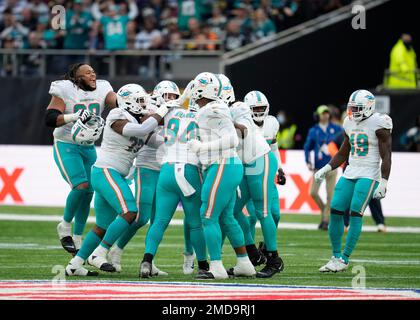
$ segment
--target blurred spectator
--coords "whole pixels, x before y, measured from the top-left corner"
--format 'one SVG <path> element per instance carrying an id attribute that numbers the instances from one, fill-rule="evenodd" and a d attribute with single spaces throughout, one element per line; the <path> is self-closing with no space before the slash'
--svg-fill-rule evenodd
<path id="1" fill-rule="evenodd" d="M 200 0 L 178 0 L 178 25 L 181 32 L 189 30 L 190 25 L 189 21 L 193 18 L 200 23 L 201 21 L 202 5 Z"/>
<path id="2" fill-rule="evenodd" d="M 30 30 L 35 30 L 38 22 L 38 20 L 34 13 L 29 7 L 25 7 L 21 12 L 21 19 L 20 21 L 23 26 Z"/>
<path id="3" fill-rule="evenodd" d="M 257 9 L 254 13 L 253 21 L 252 26 L 252 35 L 251 37 L 252 41 L 255 41 L 275 34 L 276 30 L 274 23 L 268 18 L 266 12 L 262 9 Z"/>
<path id="4" fill-rule="evenodd" d="M 276 117 L 279 123 L 280 128 L 276 138 L 278 145 L 280 149 L 293 149 L 296 142 L 300 140 L 300 135 L 297 134 L 297 125 L 290 120 L 287 115 L 286 111 L 282 110 L 278 112 Z"/>
<path id="5" fill-rule="evenodd" d="M 3 12 L 3 16 L 4 30 L 0 33 L 0 38 L 2 41 L 6 39 L 8 41 L 13 40 L 13 48 L 23 48 L 27 37 L 29 33 L 29 29 L 25 27 L 19 22 L 18 22 L 13 14 L 11 9 L 7 9 Z M 8 47 L 10 44 L 8 42 Z"/>
<path id="6" fill-rule="evenodd" d="M 407 151 L 416 152 L 420 152 L 420 114 L 417 118 L 415 122 L 415 126 L 411 128 L 401 136 L 400 141 L 400 143 L 404 146 Z"/>
<path id="7" fill-rule="evenodd" d="M 136 35 L 135 42 L 135 49 L 141 49 L 145 50 L 149 49 L 153 50 L 160 49 L 162 45 L 162 36 L 161 31 L 157 30 L 154 17 L 151 15 L 145 18 L 143 27 L 140 32 Z"/>
<path id="8" fill-rule="evenodd" d="M 327 164 L 338 150 L 335 141 L 337 134 L 341 134 L 342 130 L 341 126 L 331 123 L 330 118 L 331 118 L 330 109 L 325 105 L 321 105 L 316 110 L 314 117 L 317 123 L 309 130 L 306 141 L 304 146 L 305 158 L 306 163 L 309 170 L 314 173 Z M 322 230 L 328 230 L 329 217 L 330 211 L 330 206 L 334 191 L 335 184 L 338 171 L 334 170 L 329 172 L 325 179 L 326 183 L 327 199 L 325 204 L 319 195 L 319 191 L 321 184 L 317 182 L 313 178 L 311 186 L 310 194 L 313 199 L 321 211 L 321 221 L 318 228 Z M 309 159 L 312 151 L 314 155 L 314 160 Z"/>
<path id="9" fill-rule="evenodd" d="M 38 32 L 32 31 L 29 35 L 28 40 L 29 38 L 28 45 L 28 49 L 38 50 L 38 52 L 31 53 L 30 55 L 23 55 L 24 62 L 21 66 L 21 74 L 28 76 L 40 76 L 40 68 L 42 61 L 41 52 L 39 51 L 46 48 L 46 43 L 42 39 Z"/>
<path id="10" fill-rule="evenodd" d="M 89 35 L 91 28 L 93 20 L 91 14 L 87 11 L 84 10 L 83 4 L 83 0 L 72 0 L 72 8 L 66 10 L 66 30 L 62 32 L 65 36 L 64 41 L 64 49 L 87 49 L 89 46 Z"/>
<path id="11" fill-rule="evenodd" d="M 124 5 L 111 4 L 107 2 L 101 7 L 105 11 L 103 15 L 99 6 L 100 1 L 97 0 L 92 6 L 92 14 L 95 19 L 100 22 L 103 29 L 104 39 L 104 49 L 109 50 L 122 50 L 127 49 L 127 33 L 126 33 L 128 21 L 135 19 L 138 14 L 138 8 L 134 0 L 129 0 L 129 12 L 126 14 Z"/>
<path id="12" fill-rule="evenodd" d="M 239 48 L 244 45 L 246 44 L 246 39 L 244 35 L 240 32 L 240 24 L 238 20 L 232 20 L 228 22 L 226 29 L 226 34 L 224 43 L 224 47 L 226 51 L 230 51 Z"/>
<path id="13" fill-rule="evenodd" d="M 218 36 L 216 32 L 214 32 L 208 24 L 204 24 L 202 31 L 203 39 L 203 40 L 209 42 L 202 47 L 199 49 L 206 50 L 214 50 L 219 49 L 220 46 L 216 43 L 218 39 Z"/>
<path id="14" fill-rule="evenodd" d="M 223 37 L 223 33 L 227 22 L 227 18 L 223 13 L 220 7 L 216 5 L 213 8 L 212 13 L 212 17 L 208 20 L 208 24 L 211 28 L 212 31 L 217 34 L 218 37 L 221 38 Z"/>
<path id="15" fill-rule="evenodd" d="M 416 72 L 417 68 L 417 63 L 416 54 L 412 45 L 412 39 L 411 35 L 403 33 L 401 37 L 391 51 L 389 71 L 391 72 L 387 80 L 386 86 L 391 89 L 417 88 Z"/>

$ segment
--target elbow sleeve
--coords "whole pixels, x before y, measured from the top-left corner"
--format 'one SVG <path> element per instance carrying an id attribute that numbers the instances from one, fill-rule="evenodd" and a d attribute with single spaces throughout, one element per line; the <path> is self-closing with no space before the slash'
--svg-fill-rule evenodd
<path id="1" fill-rule="evenodd" d="M 158 122 L 155 118 L 151 117 L 141 124 L 129 123 L 125 124 L 122 131 L 122 135 L 126 136 L 127 137 L 142 137 L 150 133 L 158 126 Z"/>
<path id="2" fill-rule="evenodd" d="M 54 109 L 47 109 L 45 115 L 45 122 L 46 126 L 54 128 L 58 127 L 57 126 L 57 117 L 63 113 L 58 110 Z"/>

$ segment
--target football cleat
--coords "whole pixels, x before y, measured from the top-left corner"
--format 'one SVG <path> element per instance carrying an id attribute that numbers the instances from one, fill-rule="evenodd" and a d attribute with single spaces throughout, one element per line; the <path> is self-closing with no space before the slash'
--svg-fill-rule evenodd
<path id="1" fill-rule="evenodd" d="M 151 276 L 168 276 L 168 273 L 160 270 L 160 269 L 155 266 L 154 262 L 152 262 L 152 265 Z"/>
<path id="2" fill-rule="evenodd" d="M 98 276 L 99 274 L 98 272 L 94 271 L 90 271 L 81 266 L 77 266 L 73 265 L 71 262 L 66 266 L 65 271 L 66 276 Z"/>
<path id="3" fill-rule="evenodd" d="M 73 235 L 73 241 L 75 245 L 76 250 L 78 251 L 81 247 L 82 243 L 82 236 L 78 235 Z"/>
<path id="4" fill-rule="evenodd" d="M 318 229 L 321 230 L 327 231 L 328 229 L 328 227 L 329 223 L 325 221 L 323 221 L 318 225 Z"/>
<path id="5" fill-rule="evenodd" d="M 261 250 L 257 250 L 255 253 L 250 255 L 249 258 L 253 266 L 258 266 L 266 263 L 267 261 L 267 259 L 263 251 Z"/>
<path id="6" fill-rule="evenodd" d="M 229 269 L 227 272 L 229 276 L 238 277 L 252 277 L 256 275 L 256 271 L 253 265 L 249 259 L 238 259 L 237 263 L 235 267 Z"/>
<path id="7" fill-rule="evenodd" d="M 76 245 L 75 244 L 71 235 L 71 226 L 69 227 L 65 227 L 61 221 L 57 226 L 57 232 L 62 246 L 66 251 L 74 256 L 76 255 L 77 251 Z"/>
<path id="8" fill-rule="evenodd" d="M 386 228 L 384 224 L 378 224 L 377 227 L 377 231 L 383 233 L 387 232 L 386 231 Z"/>
<path id="9" fill-rule="evenodd" d="M 107 261 L 107 259 L 101 256 L 92 254 L 93 255 L 90 255 L 88 259 L 88 263 L 92 266 L 93 266 L 103 271 L 108 272 L 116 272 L 116 268 L 111 264 Z"/>
<path id="10" fill-rule="evenodd" d="M 259 278 L 270 278 L 275 274 L 280 272 L 284 270 L 284 263 L 280 256 L 275 257 L 269 256 L 268 256 L 266 265 L 261 271 L 257 272 L 256 277 Z"/>
<path id="11" fill-rule="evenodd" d="M 332 257 L 328 263 L 320 268 L 319 271 L 323 273 L 330 272 L 339 272 L 344 271 L 348 268 L 348 264 L 346 264 L 342 258 L 340 258 Z"/>
<path id="12" fill-rule="evenodd" d="M 196 256 L 194 252 L 192 255 L 188 255 L 184 253 L 183 256 L 184 256 L 183 271 L 184 275 L 191 275 L 194 271 L 194 261 Z"/>
<path id="13" fill-rule="evenodd" d="M 152 264 L 146 261 L 143 261 L 140 266 L 140 268 L 139 277 L 144 278 L 150 278 L 152 275 Z"/>
<path id="14" fill-rule="evenodd" d="M 116 246 L 112 247 L 108 254 L 108 260 L 114 267 L 116 271 L 117 272 L 121 272 L 122 270 L 121 262 L 123 250 Z"/>
<path id="15" fill-rule="evenodd" d="M 200 269 L 198 273 L 195 278 L 195 279 L 204 280 L 211 280 L 215 279 L 220 280 L 229 278 L 229 276 L 221 261 L 211 261 L 209 271 L 201 270 Z"/>

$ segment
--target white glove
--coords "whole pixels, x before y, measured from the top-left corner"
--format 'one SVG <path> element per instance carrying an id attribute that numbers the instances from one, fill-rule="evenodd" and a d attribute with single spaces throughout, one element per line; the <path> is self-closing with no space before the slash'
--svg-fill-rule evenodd
<path id="1" fill-rule="evenodd" d="M 196 153 L 200 151 L 202 144 L 203 143 L 198 140 L 194 139 L 187 142 L 187 148 L 193 152 L 194 153 Z"/>
<path id="2" fill-rule="evenodd" d="M 214 104 L 212 104 L 211 107 L 212 111 L 217 114 L 221 113 L 220 104 L 216 103 Z"/>
<path id="3" fill-rule="evenodd" d="M 379 184 L 374 193 L 373 198 L 378 199 L 382 199 L 385 197 L 387 189 L 387 180 L 383 178 L 382 178 Z"/>
<path id="4" fill-rule="evenodd" d="M 332 168 L 330 164 L 327 164 L 315 173 L 314 178 L 317 183 L 321 183 L 325 178 L 328 173 L 332 170 Z"/>
<path id="5" fill-rule="evenodd" d="M 71 114 L 65 114 L 63 117 L 64 122 L 66 123 L 75 122 L 79 119 L 81 119 L 82 122 L 85 123 L 92 117 L 92 115 L 89 111 L 82 109 L 81 109 L 75 113 Z"/>
<path id="6" fill-rule="evenodd" d="M 169 107 L 168 109 L 167 104 L 163 104 L 157 108 L 155 113 L 159 115 L 162 118 L 164 118 L 167 113 L 169 112 Z"/>

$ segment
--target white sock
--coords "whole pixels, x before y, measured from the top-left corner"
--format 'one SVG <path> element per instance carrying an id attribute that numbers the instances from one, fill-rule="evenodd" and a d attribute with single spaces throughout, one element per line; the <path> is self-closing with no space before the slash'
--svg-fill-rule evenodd
<path id="1" fill-rule="evenodd" d="M 71 259 L 70 263 L 77 268 L 82 267 L 82 266 L 84 262 L 84 261 L 81 257 L 77 256 L 75 256 L 75 257 Z"/>
<path id="2" fill-rule="evenodd" d="M 218 268 L 223 268 L 223 264 L 221 260 L 212 260 L 214 261 L 210 261 L 210 269 L 211 267 Z"/>
<path id="3" fill-rule="evenodd" d="M 246 263 L 250 262 L 249 257 L 247 256 L 243 256 L 245 257 L 237 257 L 237 261 L 238 265 L 240 263 Z"/>
<path id="4" fill-rule="evenodd" d="M 72 224 L 64 220 L 63 219 L 61 223 L 64 228 L 71 228 L 71 226 Z"/>
<path id="5" fill-rule="evenodd" d="M 107 253 L 108 253 L 109 249 L 104 248 L 103 246 L 99 245 L 94 251 L 92 254 L 93 255 L 99 256 L 106 257 Z"/>

